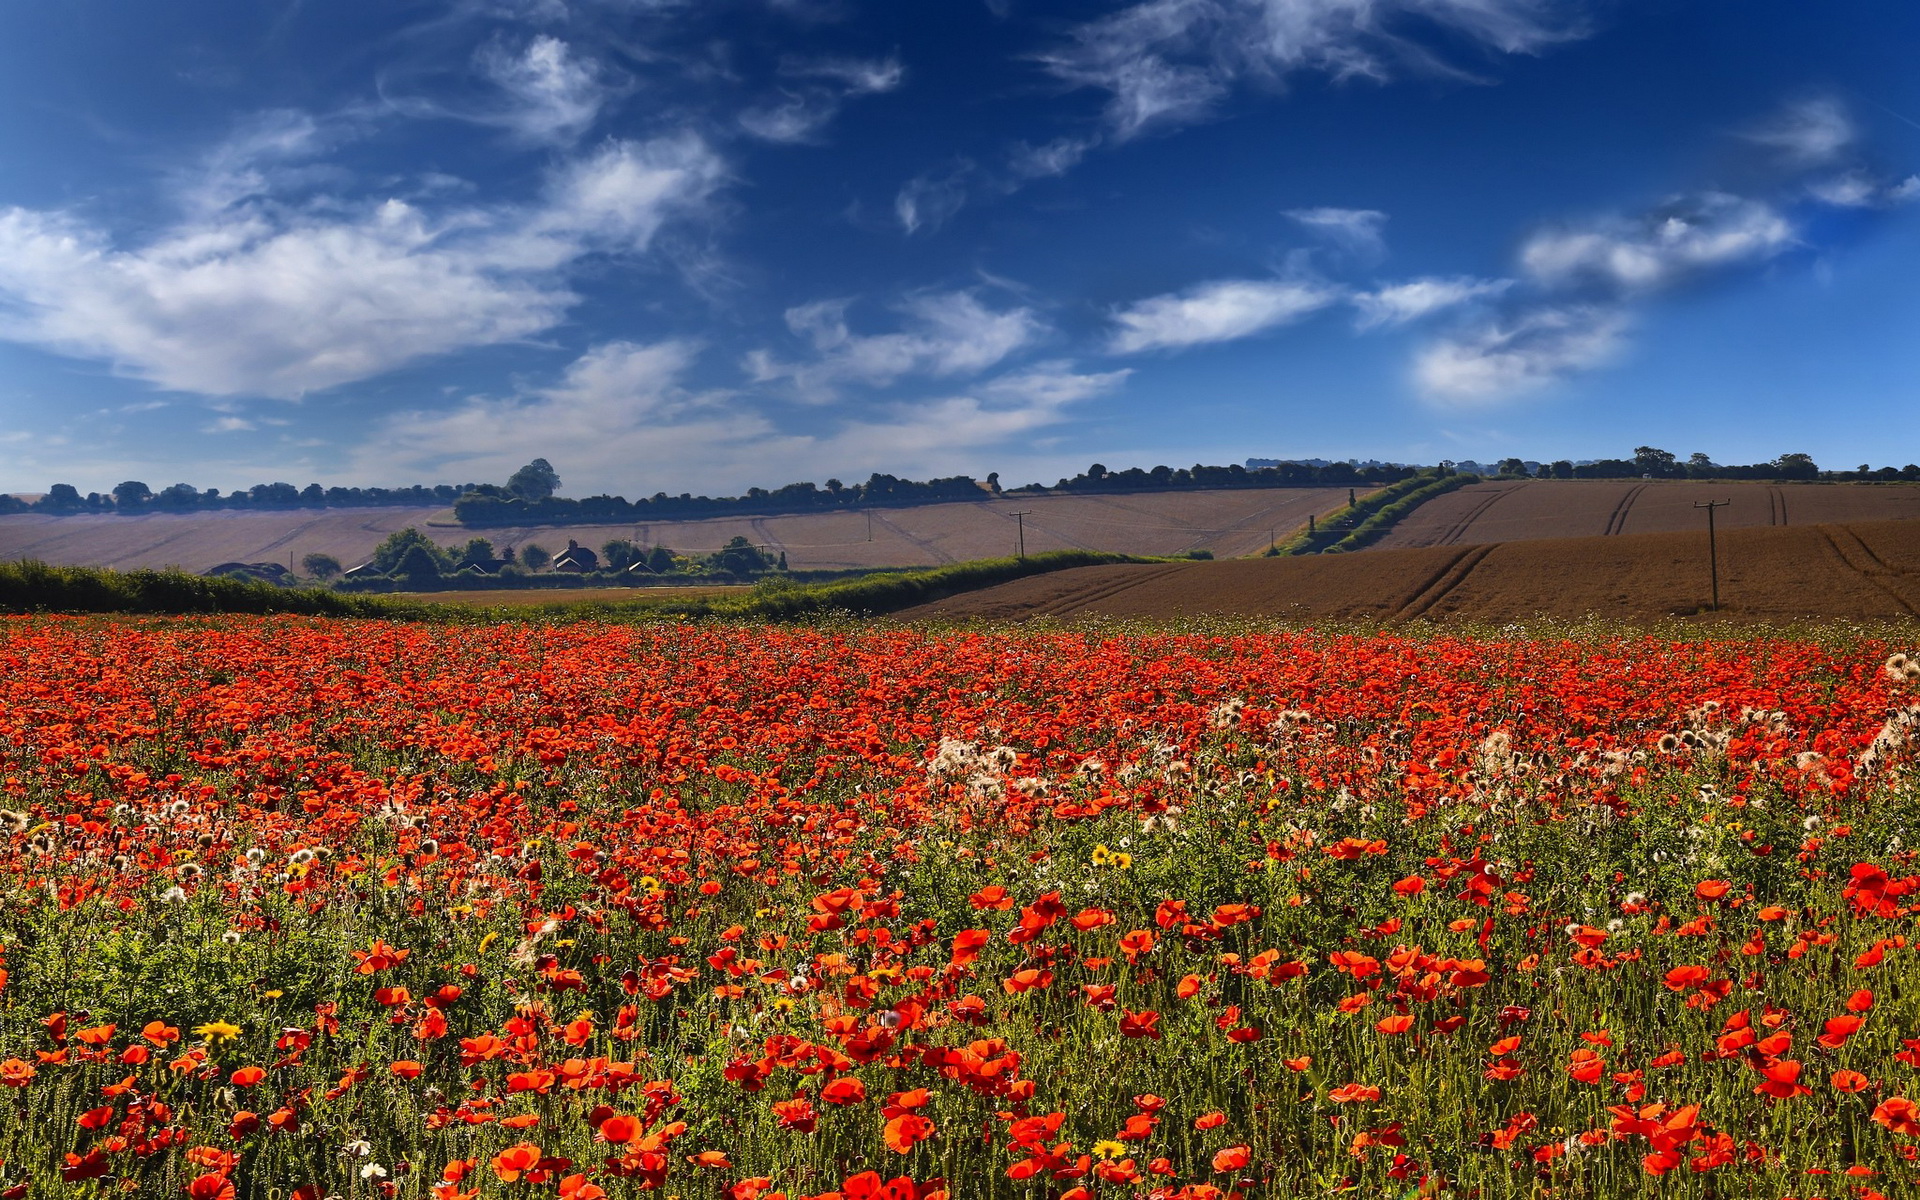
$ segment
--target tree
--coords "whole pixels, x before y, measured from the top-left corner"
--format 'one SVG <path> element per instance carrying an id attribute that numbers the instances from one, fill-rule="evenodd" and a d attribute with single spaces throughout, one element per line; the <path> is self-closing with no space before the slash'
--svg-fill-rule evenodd
<path id="1" fill-rule="evenodd" d="M 459 555 L 456 564 L 456 568 L 472 564 L 489 564 L 495 559 L 494 549 L 490 540 L 480 537 L 470 539 Z"/>
<path id="2" fill-rule="evenodd" d="M 201 496 L 194 486 L 186 483 L 177 483 L 161 490 L 153 499 L 153 506 L 170 511 L 187 511 L 198 507 Z"/>
<path id="3" fill-rule="evenodd" d="M 452 558 L 427 536 L 414 527 L 408 527 L 391 535 L 375 548 L 371 560 L 376 570 L 384 574 L 393 574 L 400 569 L 403 561 L 414 548 L 422 549 L 435 565 L 435 573 L 451 570 Z"/>
<path id="4" fill-rule="evenodd" d="M 440 561 L 425 545 L 415 544 L 406 549 L 392 573 L 413 583 L 425 583 L 438 580 L 442 573 Z"/>
<path id="5" fill-rule="evenodd" d="M 552 557 L 549 551 L 536 543 L 529 543 L 521 549 L 521 560 L 527 569 L 536 571 L 545 568 L 551 561 Z"/>
<path id="6" fill-rule="evenodd" d="M 1789 453 L 1780 455 L 1771 465 L 1785 478 L 1814 478 L 1818 473 L 1818 466 L 1810 455 L 1802 453 Z"/>
<path id="7" fill-rule="evenodd" d="M 550 499 L 561 485 L 561 481 L 554 468 L 543 458 L 537 458 L 510 476 L 506 489 L 525 501 L 534 502 Z"/>
<path id="8" fill-rule="evenodd" d="M 1575 471 L 1574 464 L 1569 460 L 1562 459 L 1553 461 L 1546 469 L 1546 473 L 1557 479 L 1575 479 Z"/>
<path id="9" fill-rule="evenodd" d="M 773 569 L 774 559 L 750 542 L 746 537 L 737 535 L 711 557 L 708 565 L 717 572 L 738 576 L 754 574 Z"/>
<path id="10" fill-rule="evenodd" d="M 141 511 L 154 496 L 147 483 L 139 481 L 125 481 L 115 486 L 112 490 L 116 510 L 123 513 L 131 513 Z"/>
<path id="11" fill-rule="evenodd" d="M 1673 476 L 1680 473 L 1675 455 L 1670 452 L 1650 446 L 1639 446 L 1634 449 L 1634 462 L 1643 474 L 1660 478 Z"/>
<path id="12" fill-rule="evenodd" d="M 664 546 L 655 546 L 647 553 L 645 561 L 649 571 L 659 575 L 666 575 L 672 573 L 676 567 L 674 552 Z"/>
<path id="13" fill-rule="evenodd" d="M 626 571 L 642 558 L 642 552 L 632 541 L 625 539 L 610 539 L 600 549 L 607 568 L 613 571 Z"/>
<path id="14" fill-rule="evenodd" d="M 73 485 L 56 483 L 52 485 L 49 490 L 34 506 L 39 509 L 55 511 L 70 511 L 85 507 L 85 502 Z"/>
<path id="15" fill-rule="evenodd" d="M 316 552 L 305 555 L 301 561 L 302 568 L 310 577 L 321 580 L 330 580 L 342 574 L 344 569 L 338 559 L 328 554 Z"/>
<path id="16" fill-rule="evenodd" d="M 1517 457 L 1509 457 L 1501 460 L 1498 465 L 1497 470 L 1500 475 L 1524 476 L 1528 474 L 1523 460 Z"/>

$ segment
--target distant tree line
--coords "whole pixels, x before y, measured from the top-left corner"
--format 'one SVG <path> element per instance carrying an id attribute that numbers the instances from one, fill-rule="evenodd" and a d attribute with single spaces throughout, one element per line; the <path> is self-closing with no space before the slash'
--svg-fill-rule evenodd
<path id="1" fill-rule="evenodd" d="M 770 515 L 973 501 L 988 496 L 1142 492 L 1168 490 L 1380 485 L 1415 475 L 1416 467 L 1385 464 L 1357 467 L 1344 461 L 1319 466 L 1291 462 L 1259 469 L 1240 465 L 1114 470 L 1095 462 L 1084 472 L 1049 487 L 1036 483 L 1003 490 L 996 471 L 983 482 L 966 475 L 915 481 L 875 472 L 866 482 L 848 485 L 831 478 L 822 486 L 806 481 L 771 490 L 756 487 L 735 498 L 659 493 L 637 500 L 604 494 L 574 500 L 553 495 L 560 481 L 543 459 L 535 461 L 504 485 L 481 485 L 455 503 L 456 519 L 471 527 L 626 524 L 733 515 Z"/>
<path id="2" fill-rule="evenodd" d="M 1565 459 L 1547 463 L 1529 463 L 1514 456 L 1500 461 L 1497 468 L 1499 475 L 1559 479 L 1595 479 L 1632 478 L 1852 482 L 1920 481 L 1920 465 L 1874 468 L 1865 463 L 1852 470 L 1821 470 L 1810 454 L 1787 453 L 1763 463 L 1736 465 L 1714 463 L 1705 453 L 1695 452 L 1683 461 L 1671 452 L 1651 446 L 1638 446 L 1630 459 L 1606 459 L 1577 463 Z"/>
<path id="3" fill-rule="evenodd" d="M 302 488 L 281 481 L 223 493 L 217 488 L 199 489 L 183 482 L 155 491 L 142 481 L 125 481 L 106 493 L 81 493 L 72 484 L 56 483 L 36 501 L 28 502 L 12 495 L 0 494 L 0 513 L 36 512 L 57 515 L 108 513 L 131 515 L 154 512 L 171 513 L 223 510 L 259 511 L 314 508 L 422 507 L 449 505 L 478 486 L 473 484 L 400 487 L 324 487 L 314 483 Z"/>
<path id="4" fill-rule="evenodd" d="M 1279 461 L 1274 464 L 1110 469 L 1098 463 L 1049 487 L 1038 482 L 1003 490 L 997 472 L 980 481 L 965 475 L 917 481 L 877 472 L 858 484 L 799 482 L 771 490 L 755 487 L 736 497 L 657 493 L 637 500 L 605 494 L 578 499 L 558 497 L 559 474 L 545 459 L 535 459 L 502 484 L 420 485 L 399 488 L 296 486 L 278 481 L 228 493 L 178 483 L 157 492 L 141 481 L 125 481 L 106 493 L 81 493 L 71 484 L 55 484 L 35 502 L 0 493 L 0 514 L 22 512 L 65 514 L 452 506 L 460 523 L 472 527 L 635 523 L 730 515 L 774 515 L 978 500 L 985 495 L 1010 497 L 1212 489 L 1391 485 L 1431 468 L 1389 463 Z M 1666 450 L 1641 445 L 1630 458 L 1539 462 L 1510 457 L 1497 464 L 1499 475 L 1562 479 L 1652 478 L 1831 481 L 1920 481 L 1920 466 L 1822 470 L 1807 453 L 1787 453 L 1767 462 L 1745 465 L 1718 464 L 1701 452 L 1682 460 Z"/>

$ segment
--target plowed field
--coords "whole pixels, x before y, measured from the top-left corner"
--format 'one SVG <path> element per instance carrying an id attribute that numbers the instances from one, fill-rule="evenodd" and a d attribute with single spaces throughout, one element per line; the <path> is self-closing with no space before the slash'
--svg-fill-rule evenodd
<path id="1" fill-rule="evenodd" d="M 1732 500 L 1714 515 L 1719 528 L 1771 527 L 1920 518 L 1920 484 L 1771 484 L 1752 482 L 1724 483 L 1654 480 L 1531 481 L 1476 483 L 1430 501 L 1403 519 L 1373 547 L 1377 549 L 1494 543 L 1527 540 L 1704 530 L 1706 517 L 1696 502 Z"/>
<path id="2" fill-rule="evenodd" d="M 478 533 L 502 547 L 535 543 L 555 552 L 571 538 L 595 550 L 612 538 L 631 538 L 683 552 L 710 552 L 738 535 L 786 556 L 794 569 L 937 565 L 1014 553 L 1018 524 L 1011 514 L 1025 509 L 1026 551 L 1088 549 L 1165 556 L 1203 549 L 1225 558 L 1252 554 L 1347 501 L 1346 488 L 1223 490 L 1094 496 L 1047 496 L 841 513 L 729 518 L 664 523 L 470 530 L 456 526 L 448 509 L 411 508 L 50 517 L 31 514 L 0 517 L 0 559 L 33 558 L 56 564 L 130 568 L 176 566 L 198 571 L 226 561 L 275 561 L 295 566 L 307 553 L 330 553 L 348 567 L 365 560 L 386 535 L 411 525 L 423 529 L 444 545 L 459 544 Z"/>
<path id="3" fill-rule="evenodd" d="M 1168 617 L 1208 614 L 1240 614 L 1295 619 L 1357 618 L 1399 622 L 1419 619 L 1506 622 L 1549 616 L 1579 618 L 1592 614 L 1641 624 L 1697 612 L 1710 596 L 1706 535 L 1696 532 L 1522 541 L 1493 545 L 1390 549 L 1353 554 L 1165 565 L 1090 567 L 1033 577 L 907 610 L 905 618 Z M 1723 618 L 1736 621 L 1815 619 L 1913 619 L 1920 610 L 1920 522 L 1887 521 L 1727 530 L 1718 539 Z"/>

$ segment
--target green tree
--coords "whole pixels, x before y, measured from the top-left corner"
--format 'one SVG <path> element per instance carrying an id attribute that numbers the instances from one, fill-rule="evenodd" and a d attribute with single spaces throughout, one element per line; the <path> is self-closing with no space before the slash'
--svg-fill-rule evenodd
<path id="1" fill-rule="evenodd" d="M 1650 446 L 1639 446 L 1634 449 L 1634 464 L 1645 474 L 1660 478 L 1671 477 L 1681 473 L 1675 455 L 1670 452 Z"/>
<path id="2" fill-rule="evenodd" d="M 1497 472 L 1502 475 L 1525 476 L 1527 472 L 1524 461 L 1517 457 L 1509 457 L 1501 460 L 1498 465 Z"/>
<path id="3" fill-rule="evenodd" d="M 602 545 L 601 554 L 607 569 L 614 571 L 626 571 L 642 558 L 642 551 L 628 539 L 612 539 Z"/>
<path id="4" fill-rule="evenodd" d="M 737 535 L 709 558 L 709 567 L 718 573 L 740 576 L 760 573 L 772 569 L 774 565 L 773 558 L 754 545 L 746 537 Z"/>
<path id="5" fill-rule="evenodd" d="M 442 565 L 431 551 L 424 545 L 414 544 L 405 551 L 392 574 L 416 584 L 437 581 L 442 573 Z"/>
<path id="6" fill-rule="evenodd" d="M 458 556 L 455 564 L 456 568 L 467 565 L 491 563 L 495 558 L 494 548 L 490 540 L 482 537 L 476 537 L 469 540 Z"/>
<path id="7" fill-rule="evenodd" d="M 410 526 L 392 534 L 376 547 L 371 560 L 376 570 L 384 574 L 394 574 L 400 567 L 403 559 L 415 548 L 423 550 L 435 565 L 436 573 L 448 571 L 453 567 L 452 557 L 418 529 Z"/>
<path id="8" fill-rule="evenodd" d="M 1810 455 L 1803 453 L 1789 453 L 1780 455 L 1771 465 L 1785 478 L 1811 478 L 1817 475 L 1819 469 L 1815 461 Z"/>
<path id="9" fill-rule="evenodd" d="M 122 513 L 132 513 L 142 511 L 153 498 L 153 493 L 146 483 L 139 481 L 125 481 L 115 486 L 112 490 L 116 510 Z"/>
<path id="10" fill-rule="evenodd" d="M 328 554 L 316 552 L 305 555 L 301 561 L 302 568 L 308 576 L 321 580 L 330 580 L 342 574 L 344 569 L 338 559 Z"/>
<path id="11" fill-rule="evenodd" d="M 86 503 L 73 485 L 56 483 L 52 485 L 49 490 L 34 506 L 39 509 L 55 511 L 70 511 L 84 507 Z"/>
<path id="12" fill-rule="evenodd" d="M 657 575 L 667 575 L 673 573 L 676 567 L 674 551 L 664 546 L 654 546 L 647 554 L 645 559 L 648 569 Z"/>
<path id="13" fill-rule="evenodd" d="M 521 549 L 521 560 L 527 569 L 536 571 L 544 568 L 553 560 L 550 552 L 536 543 L 529 543 Z"/>
<path id="14" fill-rule="evenodd" d="M 535 502 L 551 498 L 560 486 L 561 481 L 555 469 L 543 458 L 537 458 L 511 475 L 506 487 L 509 491 L 526 501 Z"/>

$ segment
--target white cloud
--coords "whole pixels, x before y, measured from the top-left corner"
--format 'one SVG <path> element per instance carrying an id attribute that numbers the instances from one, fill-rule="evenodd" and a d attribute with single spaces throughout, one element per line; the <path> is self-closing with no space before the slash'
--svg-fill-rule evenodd
<path id="1" fill-rule="evenodd" d="M 1627 318 L 1619 309 L 1595 306 L 1541 307 L 1508 320 L 1491 322 L 1430 344 L 1418 354 L 1414 366 L 1415 383 L 1429 399 L 1464 406 L 1483 404 L 1541 390 L 1576 372 L 1593 369 L 1614 360 L 1622 350 Z"/>
<path id="2" fill-rule="evenodd" d="M 164 388 L 215 396 L 293 397 L 373 376 L 430 355 L 528 337 L 556 325 L 576 299 L 559 272 L 594 250 L 643 250 L 663 221 L 698 208 L 722 177 L 719 161 L 698 139 L 683 136 L 644 143 L 615 142 L 560 171 L 545 202 L 530 208 L 476 208 L 433 214 L 399 200 L 357 206 L 328 201 L 295 211 L 260 200 L 185 220 L 138 247 L 118 248 L 106 232 L 72 215 L 15 208 L 0 211 L 0 338 L 112 363 L 121 371 Z"/>
<path id="3" fill-rule="evenodd" d="M 1387 219 L 1386 214 L 1375 210 L 1363 210 L 1332 207 L 1290 210 L 1286 215 L 1346 253 L 1364 262 L 1376 262 L 1385 255 L 1386 249 L 1382 229 Z"/>
<path id="4" fill-rule="evenodd" d="M 1830 95 L 1802 99 L 1785 106 L 1779 113 L 1743 133 L 1747 139 L 1776 151 L 1791 167 L 1803 169 L 1831 162 L 1853 145 L 1856 137 L 1855 126 L 1844 104 Z"/>
<path id="5" fill-rule="evenodd" d="M 477 63 L 484 74 L 510 96 L 513 106 L 495 119 L 527 142 L 572 143 L 592 126 L 612 92 L 601 82 L 591 64 L 576 59 L 567 44 L 554 36 L 536 36 L 516 55 L 497 43 L 482 49 Z"/>
<path id="6" fill-rule="evenodd" d="M 1668 286 L 1691 274 L 1769 259 L 1797 244 L 1792 223 L 1768 203 L 1722 193 L 1708 193 L 1702 196 L 1675 200 L 1636 219 L 1609 218 L 1587 226 L 1540 232 L 1528 241 L 1521 253 L 1522 266 L 1537 280 L 1551 288 L 1590 282 L 1625 291 L 1646 291 Z"/>
<path id="7" fill-rule="evenodd" d="M 788 328 L 811 343 L 816 357 L 806 363 L 783 363 L 765 350 L 750 353 L 745 367 L 756 383 L 790 379 L 803 398 L 831 399 L 843 385 L 886 386 L 910 374 L 943 377 L 978 374 L 1037 341 L 1046 328 L 1031 308 L 989 309 L 971 290 L 918 295 L 899 306 L 910 328 L 891 334 L 861 335 L 852 333 L 846 321 L 847 301 L 821 301 L 787 310 Z"/>
<path id="8" fill-rule="evenodd" d="M 1339 300 L 1339 290 L 1312 282 L 1287 281 L 1229 280 L 1205 283 L 1179 293 L 1162 295 L 1139 301 L 1115 313 L 1112 320 L 1119 327 L 1110 339 L 1109 350 L 1118 354 L 1236 340 L 1296 321 Z"/>
<path id="9" fill-rule="evenodd" d="M 1403 325 L 1429 315 L 1473 301 L 1500 295 L 1514 285 L 1512 280 L 1485 280 L 1468 277 L 1422 277 L 1354 294 L 1349 299 L 1361 311 L 1357 323 L 1361 329 Z"/>
<path id="10" fill-rule="evenodd" d="M 937 229 L 964 207 L 967 198 L 966 179 L 971 173 L 972 165 L 964 161 L 950 170 L 926 173 L 915 178 L 902 187 L 895 199 L 895 215 L 904 231 L 910 235 L 924 228 L 931 230 Z"/>
<path id="11" fill-rule="evenodd" d="M 800 144 L 816 142 L 821 131 L 837 116 L 847 99 L 897 90 L 905 78 L 905 70 L 897 58 L 880 59 L 792 59 L 781 64 L 780 74 L 794 79 L 827 81 L 825 85 L 805 86 L 786 93 L 779 102 L 753 106 L 741 112 L 737 119 L 742 129 L 752 136 L 777 143 Z"/>
<path id="12" fill-rule="evenodd" d="M 1338 79 L 1368 78 L 1383 82 L 1399 72 L 1445 70 L 1436 58 L 1413 43 L 1412 33 L 1432 31 L 1497 53 L 1530 54 L 1585 35 L 1574 0 L 1146 0 L 1077 27 L 1069 42 L 1041 59 L 1063 81 L 1109 92 L 1107 120 L 1117 136 L 1125 139 L 1151 127 L 1183 124 L 1204 117 L 1239 82 L 1276 83 L 1296 71 L 1317 71 Z"/>
<path id="13" fill-rule="evenodd" d="M 1013 146 L 1008 155 L 1008 170 L 1017 184 L 1039 179 L 1063 175 L 1077 165 L 1098 142 L 1096 138 L 1062 137 L 1037 146 L 1020 141 Z"/>
<path id="14" fill-rule="evenodd" d="M 905 68 L 896 55 L 883 59 L 833 58 L 811 59 L 788 59 L 781 64 L 781 73 L 793 77 L 826 79 L 839 83 L 848 95 L 861 95 L 891 92 L 901 86 L 905 78 Z"/>
<path id="15" fill-rule="evenodd" d="M 690 392 L 683 381 L 698 351 L 685 342 L 649 344 L 615 343 L 595 347 L 568 368 L 560 384 L 513 399 L 471 399 L 448 411 L 400 413 L 382 423 L 360 447 L 354 466 L 356 476 L 391 478 L 441 477 L 503 478 L 535 453 L 559 464 L 573 492 L 605 490 L 636 496 L 659 491 L 724 492 L 776 480 L 878 471 L 924 475 L 976 469 L 979 452 L 1070 419 L 1073 408 L 1119 389 L 1130 372 L 1082 373 L 1066 362 L 1044 363 L 1003 375 L 959 393 L 918 402 L 891 404 L 853 418 L 837 414 L 817 429 L 785 430 L 739 394 Z"/>

